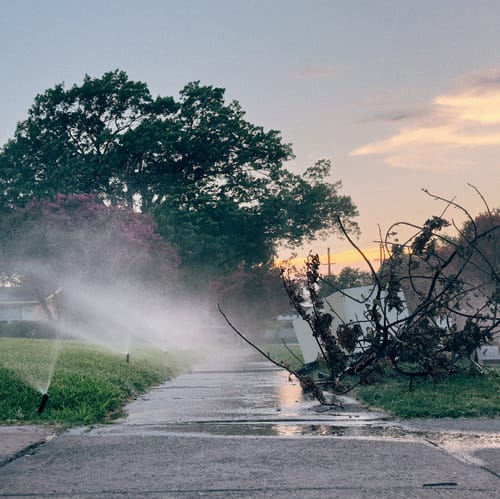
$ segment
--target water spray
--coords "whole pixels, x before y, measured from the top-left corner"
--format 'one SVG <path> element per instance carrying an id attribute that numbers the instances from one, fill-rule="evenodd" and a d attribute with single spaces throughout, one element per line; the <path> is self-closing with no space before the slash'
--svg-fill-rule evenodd
<path id="1" fill-rule="evenodd" d="M 49 398 L 49 397 L 48 393 L 46 393 L 42 395 L 42 398 L 40 404 L 38 408 L 38 415 L 41 415 L 44 410 Z"/>

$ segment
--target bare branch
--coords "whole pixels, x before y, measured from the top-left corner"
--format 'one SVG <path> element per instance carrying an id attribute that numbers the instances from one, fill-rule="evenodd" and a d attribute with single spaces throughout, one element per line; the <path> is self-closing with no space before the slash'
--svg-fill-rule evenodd
<path id="1" fill-rule="evenodd" d="M 228 325 L 239 337 L 273 364 L 293 375 L 303 384 L 320 403 L 328 405 L 324 397 L 321 392 L 318 392 L 318 389 L 313 382 L 306 377 L 301 375 L 294 370 L 287 366 L 274 360 L 271 356 L 266 353 L 251 341 L 233 325 L 222 309 L 220 304 L 217 304 L 218 310 Z"/>

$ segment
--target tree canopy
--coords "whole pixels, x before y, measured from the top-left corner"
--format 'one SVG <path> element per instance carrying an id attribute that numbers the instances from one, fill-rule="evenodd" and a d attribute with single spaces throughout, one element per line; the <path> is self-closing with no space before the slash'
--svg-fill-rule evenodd
<path id="1" fill-rule="evenodd" d="M 125 72 L 116 70 L 97 78 L 85 77 L 82 84 L 66 89 L 61 83 L 37 96 L 26 120 L 19 123 L 14 136 L 0 151 L 0 205 L 4 210 L 24 206 L 33 199 L 52 199 L 59 194 L 91 194 L 113 206 L 128 206 L 144 213 L 152 213 L 157 221 L 159 233 L 175 247 L 185 268 L 212 269 L 217 273 L 233 271 L 240 266 L 269 262 L 279 244 L 297 245 L 322 233 L 335 231 L 335 215 L 343 219 L 345 227 L 355 230 L 356 207 L 349 196 L 340 195 L 341 182 L 328 182 L 331 166 L 329 161 L 323 160 L 310 167 L 302 175 L 291 173 L 284 164 L 293 157 L 291 145 L 284 143 L 278 131 L 264 129 L 249 122 L 237 101 L 225 102 L 224 89 L 191 82 L 180 91 L 179 97 L 153 97 L 145 83 L 131 81 Z"/>
<path id="2" fill-rule="evenodd" d="M 334 274 L 322 277 L 320 281 L 320 297 L 328 296 L 337 291 L 355 287 L 373 285 L 373 277 L 369 272 L 347 266 L 342 269 L 338 274 Z"/>

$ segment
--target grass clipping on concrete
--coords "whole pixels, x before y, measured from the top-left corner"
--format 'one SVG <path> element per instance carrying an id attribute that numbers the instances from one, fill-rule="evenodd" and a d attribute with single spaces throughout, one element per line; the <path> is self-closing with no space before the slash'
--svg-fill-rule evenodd
<path id="1" fill-rule="evenodd" d="M 404 418 L 483 417 L 494 417 L 500 415 L 500 369 L 489 369 L 482 372 L 473 373 L 466 371 L 453 374 L 439 382 L 434 382 L 428 379 L 416 380 L 410 389 L 409 380 L 395 374 L 386 374 L 384 378 L 376 384 L 359 387 L 356 392 L 359 398 L 372 407 L 377 407 L 385 410 L 396 416 Z"/>
<path id="2" fill-rule="evenodd" d="M 125 403 L 146 390 L 177 375 L 188 367 L 193 358 L 186 352 L 164 352 L 156 350 L 132 350 L 128 362 L 123 354 L 112 353 L 94 346 L 74 341 L 60 341 L 40 339 L 28 339 L 0 338 L 0 423 L 6 424 L 49 423 L 63 426 L 86 425 L 106 422 L 123 415 L 122 409 Z M 42 414 L 37 413 L 40 401 L 50 379 L 50 384 L 48 388 L 49 399 Z"/>

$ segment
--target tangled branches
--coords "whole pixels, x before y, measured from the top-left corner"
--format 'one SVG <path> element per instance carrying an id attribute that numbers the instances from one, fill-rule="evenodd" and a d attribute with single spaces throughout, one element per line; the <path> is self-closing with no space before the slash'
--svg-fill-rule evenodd
<path id="1" fill-rule="evenodd" d="M 346 238 L 365 260 L 372 274 L 373 285 L 343 290 L 334 289 L 335 293 L 325 298 L 320 298 L 320 284 L 329 284 L 321 275 L 319 255 L 311 254 L 306 259 L 304 272 L 298 274 L 287 267 L 281 269 L 282 280 L 287 294 L 299 317 L 309 326 L 318 355 L 315 361 L 294 372 L 305 389 L 322 403 L 327 403 L 326 391 L 336 394 L 346 393 L 360 383 L 370 382 L 388 365 L 411 381 L 418 376 L 438 380 L 454 372 L 460 361 L 473 362 L 473 356 L 478 348 L 494 340 L 495 335 L 500 333 L 500 227 L 500 209 L 490 210 L 486 203 L 486 212 L 474 218 L 460 205 L 425 191 L 431 197 L 447 204 L 442 214 L 428 219 L 422 226 L 401 222 L 392 225 L 381 242 L 386 257 L 377 272 L 338 219 L 338 225 Z M 460 210 L 468 218 L 461 228 L 443 217 L 450 207 Z M 360 313 L 354 317 L 346 313 L 346 302 L 355 305 Z M 321 376 L 313 377 L 311 364 L 321 369 Z M 444 229 L 455 228 L 456 236 L 445 235 Z M 410 234 L 401 242 L 399 232 Z"/>
<path id="2" fill-rule="evenodd" d="M 328 372 L 327 378 L 317 383 L 337 393 L 347 392 L 358 384 L 369 381 L 382 366 L 391 365 L 397 372 L 410 378 L 425 377 L 438 380 L 454 372 L 460 360 L 470 361 L 479 347 L 492 341 L 500 328 L 500 284 L 499 273 L 500 211 L 487 209 L 486 213 L 474 218 L 463 208 L 452 201 L 433 197 L 459 209 L 467 215 L 467 221 L 461 229 L 441 216 L 433 216 L 421 226 L 400 222 L 390 227 L 382 243 L 387 255 L 378 273 L 371 267 L 374 286 L 341 290 L 321 300 L 318 293 L 320 283 L 325 282 L 319 272 L 319 257 L 310 253 L 305 263 L 306 269 L 302 276 L 292 275 L 288 269 L 282 269 L 283 282 L 291 302 L 302 319 L 306 321 L 318 346 L 319 355 Z M 348 301 L 362 310 L 362 319 L 351 317 L 342 310 L 341 303 Z M 404 228 L 414 230 L 403 243 L 398 240 L 398 233 Z M 457 236 L 443 235 L 443 230 L 455 226 Z M 337 220 L 346 238 L 350 237 Z M 351 241 L 368 263 L 361 250 Z"/>

